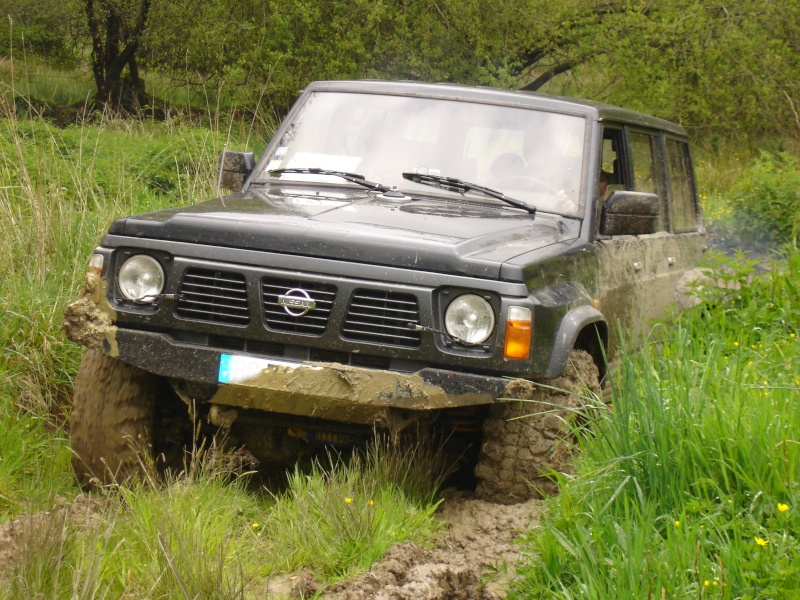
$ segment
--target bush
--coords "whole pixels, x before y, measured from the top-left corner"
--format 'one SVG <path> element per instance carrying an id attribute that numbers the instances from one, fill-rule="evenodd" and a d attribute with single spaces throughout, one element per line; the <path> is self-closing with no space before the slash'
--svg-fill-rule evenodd
<path id="1" fill-rule="evenodd" d="M 797 233 L 800 226 L 800 163 L 797 158 L 786 153 L 774 154 L 763 152 L 753 165 L 741 174 L 731 190 L 731 203 L 734 209 L 741 217 L 737 227 L 739 234 L 743 241 L 759 244 L 782 244 L 790 241 Z"/>

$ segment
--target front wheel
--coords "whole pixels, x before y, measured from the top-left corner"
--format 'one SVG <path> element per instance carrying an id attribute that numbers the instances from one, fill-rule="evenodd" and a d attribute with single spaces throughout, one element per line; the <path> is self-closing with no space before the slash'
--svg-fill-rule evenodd
<path id="1" fill-rule="evenodd" d="M 72 467 L 80 484 L 85 487 L 116 483 L 126 483 L 139 474 L 159 457 L 168 455 L 163 452 L 166 441 L 163 431 L 165 409 L 174 414 L 177 399 L 163 379 L 97 351 L 87 350 L 75 381 L 73 403 L 70 420 L 70 433 L 72 444 Z M 181 418 L 189 426 L 188 416 Z"/>
<path id="2" fill-rule="evenodd" d="M 506 504 L 520 503 L 532 497 L 556 493 L 558 487 L 549 475 L 552 471 L 567 472 L 571 470 L 575 447 L 571 440 L 572 428 L 570 424 L 579 418 L 586 404 L 586 388 L 595 394 L 599 389 L 599 372 L 591 356 L 584 351 L 572 350 L 563 374 L 560 378 L 543 381 L 539 384 L 525 380 L 514 380 L 506 387 L 505 394 L 509 399 L 492 405 L 489 416 L 485 419 L 479 460 L 474 472 L 478 481 L 476 491 L 478 496 L 485 500 Z"/>

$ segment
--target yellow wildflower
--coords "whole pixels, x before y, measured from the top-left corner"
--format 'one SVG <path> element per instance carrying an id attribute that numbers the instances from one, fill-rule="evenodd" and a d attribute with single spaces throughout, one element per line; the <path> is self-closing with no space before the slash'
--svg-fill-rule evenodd
<path id="1" fill-rule="evenodd" d="M 782 503 L 779 502 L 777 505 L 777 510 L 778 508 L 779 512 L 786 512 L 789 508 L 790 507 L 786 504 Z"/>
<path id="2" fill-rule="evenodd" d="M 674 526 L 677 527 L 679 527 L 681 523 L 681 521 L 679 520 L 675 520 L 674 522 Z"/>
<path id="3" fill-rule="evenodd" d="M 739 345 L 739 343 L 738 342 L 734 342 L 733 345 L 734 347 L 738 347 Z"/>
<path id="4" fill-rule="evenodd" d="M 709 580 L 705 580 L 704 582 L 704 586 L 708 587 L 710 585 L 710 581 Z"/>
<path id="5" fill-rule="evenodd" d="M 790 333 L 789 337 L 792 339 L 794 339 L 796 337 L 795 333 Z"/>
<path id="6" fill-rule="evenodd" d="M 345 503 L 347 504 L 351 504 L 353 503 L 353 499 L 350 497 L 346 497 L 345 499 Z"/>
<path id="7" fill-rule="evenodd" d="M 369 507 L 374 505 L 374 501 L 375 500 L 371 499 L 368 502 Z"/>
<path id="8" fill-rule="evenodd" d="M 755 540 L 756 544 L 762 547 L 766 547 L 769 543 L 770 542 L 766 539 L 761 538 L 756 536 Z"/>
<path id="9" fill-rule="evenodd" d="M 253 523 L 251 526 L 252 529 L 255 530 L 259 529 L 260 527 L 261 526 L 257 523 Z"/>

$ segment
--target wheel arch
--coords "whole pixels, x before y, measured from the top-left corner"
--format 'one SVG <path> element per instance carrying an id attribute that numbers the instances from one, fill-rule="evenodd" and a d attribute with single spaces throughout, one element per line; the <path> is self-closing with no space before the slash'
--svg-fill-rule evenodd
<path id="1" fill-rule="evenodd" d="M 599 371 L 601 381 L 605 374 L 606 368 L 606 350 L 608 346 L 608 325 L 603 314 L 592 306 L 584 305 L 568 311 L 561 320 L 555 336 L 554 344 L 547 369 L 543 376 L 547 378 L 554 378 L 560 376 L 565 368 L 569 352 L 573 349 L 583 350 L 591 355 Z"/>

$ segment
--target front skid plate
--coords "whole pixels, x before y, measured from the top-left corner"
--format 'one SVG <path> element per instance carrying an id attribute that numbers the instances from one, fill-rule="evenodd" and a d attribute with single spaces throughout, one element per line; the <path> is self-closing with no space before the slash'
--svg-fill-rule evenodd
<path id="1" fill-rule="evenodd" d="M 248 367 L 222 376 L 231 383 L 219 383 L 221 361 L 229 360 L 221 357 L 230 356 L 209 348 L 178 343 L 165 334 L 119 329 L 116 333 L 118 358 L 158 375 L 217 386 L 216 391 L 210 399 L 210 403 L 365 425 L 389 426 L 389 409 L 418 412 L 492 403 L 503 394 L 509 379 L 427 368 L 414 373 L 403 373 L 385 370 L 360 368 L 333 363 L 294 363 L 280 359 L 259 363 L 255 357 L 249 360 L 243 355 L 235 355 L 234 363 L 249 363 Z"/>

